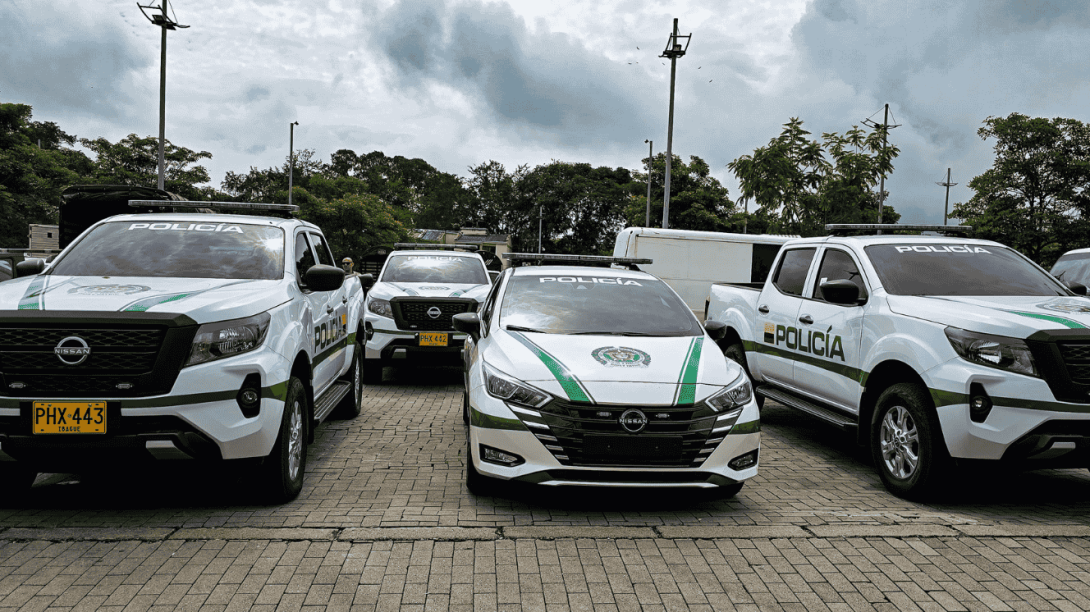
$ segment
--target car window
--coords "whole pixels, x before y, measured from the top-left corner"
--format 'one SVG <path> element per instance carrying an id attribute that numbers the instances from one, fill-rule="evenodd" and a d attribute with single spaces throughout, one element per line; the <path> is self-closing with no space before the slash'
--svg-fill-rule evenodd
<path id="1" fill-rule="evenodd" d="M 300 232 L 296 235 L 295 248 L 295 264 L 298 278 L 300 283 L 302 283 L 306 271 L 311 267 L 315 265 L 315 261 L 304 232 Z"/>
<path id="2" fill-rule="evenodd" d="M 662 336 L 694 336 L 703 334 L 703 329 L 686 304 L 663 282 L 652 276 L 627 277 L 609 276 L 608 272 L 595 270 L 575 276 L 559 275 L 512 275 L 507 282 L 500 312 L 500 324 L 504 329 L 562 334 L 624 334 Z"/>
<path id="3" fill-rule="evenodd" d="M 955 296 L 1046 296 L 1069 295 L 1068 291 L 1051 276 L 1038 268 L 1018 252 L 998 245 L 962 244 L 952 242 L 944 244 L 888 244 L 867 246 L 865 250 L 885 290 L 892 295 Z"/>
<path id="4" fill-rule="evenodd" d="M 1052 268 L 1051 273 L 1055 277 L 1065 283 L 1078 283 L 1086 286 L 1090 286 L 1090 252 L 1067 254 L 1061 257 Z"/>
<path id="5" fill-rule="evenodd" d="M 490 283 L 483 261 L 477 256 L 470 257 L 447 255 L 391 255 L 381 277 L 381 282 L 417 282 L 482 285 Z"/>
<path id="6" fill-rule="evenodd" d="M 841 280 L 849 280 L 859 288 L 859 298 L 865 300 L 867 296 L 867 291 L 861 275 L 854 261 L 848 253 L 840 250 L 826 250 L 815 284 L 813 295 L 815 299 L 825 300 L 820 285 L 828 281 Z"/>
<path id="7" fill-rule="evenodd" d="M 494 310 L 496 300 L 502 280 L 502 275 L 493 285 L 489 293 L 482 304 L 480 310 L 480 316 L 482 323 L 482 330 L 487 330 L 490 321 Z"/>
<path id="8" fill-rule="evenodd" d="M 312 232 L 308 234 L 317 254 L 319 264 L 333 266 L 334 264 L 334 259 L 323 236 Z"/>
<path id="9" fill-rule="evenodd" d="M 801 296 L 803 292 L 805 279 L 816 250 L 815 248 L 805 248 L 786 251 L 774 278 L 773 283 L 779 290 L 787 294 Z"/>
<path id="10" fill-rule="evenodd" d="M 135 221 L 115 221 L 96 226 L 50 267 L 49 274 L 77 276 L 210 278 L 215 279 L 281 279 L 284 273 L 285 234 L 281 228 L 243 223 L 208 223 L 187 221 L 183 222 Z"/>

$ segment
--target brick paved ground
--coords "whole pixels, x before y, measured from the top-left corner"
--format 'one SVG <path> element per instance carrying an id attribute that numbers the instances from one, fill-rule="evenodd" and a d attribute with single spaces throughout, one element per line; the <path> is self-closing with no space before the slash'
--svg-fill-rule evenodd
<path id="1" fill-rule="evenodd" d="M 210 478 L 193 470 L 42 476 L 33 490 L 17 499 L 0 492 L 0 610 L 111 609 L 529 609 L 923 610 L 1090 610 L 1090 472 L 1075 469 L 1009 474 L 994 470 L 971 474 L 935 503 L 917 504 L 892 497 L 882 487 L 867 458 L 850 440 L 815 421 L 772 404 L 763 411 L 761 473 L 734 500 L 703 493 L 560 491 L 521 487 L 495 498 L 475 498 L 463 488 L 465 440 L 460 418 L 460 372 L 439 368 L 422 372 L 387 370 L 385 384 L 372 388 L 360 418 L 324 424 L 310 450 L 307 482 L 298 501 L 278 507 L 254 505 L 243 474 Z"/>

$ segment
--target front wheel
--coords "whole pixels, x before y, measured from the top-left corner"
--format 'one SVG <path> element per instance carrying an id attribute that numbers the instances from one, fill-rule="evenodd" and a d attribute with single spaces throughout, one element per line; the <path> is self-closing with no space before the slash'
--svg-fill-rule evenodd
<path id="1" fill-rule="evenodd" d="M 471 420 L 470 415 L 469 392 L 468 373 L 464 377 L 463 401 L 462 412 L 462 416 L 463 422 L 467 425 L 469 425 Z"/>
<path id="2" fill-rule="evenodd" d="M 336 409 L 336 417 L 344 419 L 352 419 L 358 416 L 362 411 L 363 393 L 362 355 L 363 347 L 362 343 L 356 342 L 354 349 L 354 354 L 350 370 L 348 374 L 352 387 L 351 391 L 341 400 Z"/>
<path id="3" fill-rule="evenodd" d="M 30 489 L 36 479 L 38 473 L 29 469 L 23 467 L 17 463 L 0 463 L 0 491 L 5 491 L 11 493 L 15 493 Z"/>
<path id="4" fill-rule="evenodd" d="M 871 452 L 883 483 L 895 495 L 908 499 L 920 499 L 934 492 L 949 471 L 952 463 L 944 446 L 931 399 L 925 388 L 918 384 L 900 383 L 888 387 L 878 398 L 871 430 Z"/>
<path id="5" fill-rule="evenodd" d="M 471 444 L 469 437 L 469 430 L 468 426 L 466 430 L 467 444 L 466 469 L 465 476 L 466 486 L 470 493 L 480 496 L 488 496 L 493 494 L 495 489 L 495 479 L 486 476 L 480 473 L 473 464 Z"/>
<path id="6" fill-rule="evenodd" d="M 261 467 L 265 484 L 264 491 L 271 502 L 282 503 L 290 501 L 297 497 L 301 490 L 306 466 L 307 454 L 307 438 L 305 426 L 308 412 L 307 393 L 301 381 L 295 377 L 291 377 L 288 382 L 287 397 L 277 440 L 270 455 L 265 458 Z"/>
<path id="7" fill-rule="evenodd" d="M 759 410 L 763 408 L 765 398 L 756 393 L 753 379 L 749 371 L 748 364 L 743 345 L 737 342 L 728 346 L 723 353 L 725 358 L 729 359 L 738 364 L 749 379 L 751 385 L 754 389 L 754 396 Z"/>

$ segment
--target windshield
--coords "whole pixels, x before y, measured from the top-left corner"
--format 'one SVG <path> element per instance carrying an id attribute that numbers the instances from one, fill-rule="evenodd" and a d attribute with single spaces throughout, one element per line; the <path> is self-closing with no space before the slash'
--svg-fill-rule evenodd
<path id="1" fill-rule="evenodd" d="M 95 228 L 51 267 L 50 274 L 75 276 L 166 277 L 233 279 L 279 279 L 283 277 L 284 232 L 280 228 L 242 224 L 178 222 L 144 223 L 126 221 L 106 223 Z"/>
<path id="2" fill-rule="evenodd" d="M 490 283 L 483 261 L 478 257 L 469 257 L 445 255 L 394 255 L 389 258 L 381 278 L 381 282 L 417 282 L 482 285 Z"/>
<path id="3" fill-rule="evenodd" d="M 1064 283 L 1078 283 L 1086 286 L 1090 286 L 1090 252 L 1063 255 L 1051 269 L 1051 274 Z"/>
<path id="4" fill-rule="evenodd" d="M 1008 248 L 990 245 L 918 244 L 869 245 L 865 249 L 885 290 L 892 295 L 957 296 L 1051 296 L 1068 294 L 1053 278 L 1036 267 L 1020 254 Z"/>
<path id="5" fill-rule="evenodd" d="M 652 277 L 629 278 L 610 276 L 598 271 L 574 276 L 514 276 L 507 285 L 501 309 L 500 324 L 504 329 L 563 334 L 600 334 L 671 336 L 694 336 L 703 334 L 702 328 L 685 303 L 664 283 Z"/>

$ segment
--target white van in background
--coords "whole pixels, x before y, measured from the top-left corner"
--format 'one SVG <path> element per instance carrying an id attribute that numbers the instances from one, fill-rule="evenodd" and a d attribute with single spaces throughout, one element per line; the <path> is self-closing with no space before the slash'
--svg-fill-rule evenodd
<path id="1" fill-rule="evenodd" d="M 638 268 L 662 279 L 678 293 L 697 317 L 703 321 L 705 306 L 711 284 L 720 282 L 741 283 L 763 283 L 782 244 L 798 236 L 728 233 L 682 230 L 629 227 L 618 233 L 613 257 L 636 257 L 653 259 L 653 264 L 640 264 Z"/>

